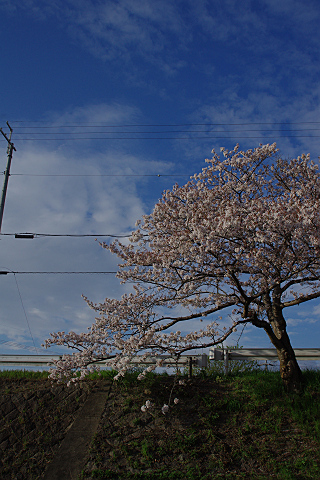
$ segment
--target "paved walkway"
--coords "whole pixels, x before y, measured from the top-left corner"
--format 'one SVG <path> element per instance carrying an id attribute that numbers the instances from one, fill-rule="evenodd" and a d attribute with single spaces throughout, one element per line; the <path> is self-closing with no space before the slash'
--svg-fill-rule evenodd
<path id="1" fill-rule="evenodd" d="M 90 394 L 85 403 L 79 412 L 74 422 L 62 442 L 58 451 L 52 461 L 48 466 L 42 478 L 45 480 L 76 480 L 83 469 L 85 464 L 89 446 L 93 436 L 97 430 L 104 408 L 108 395 L 110 385 L 106 385 L 105 388 L 94 391 Z"/>

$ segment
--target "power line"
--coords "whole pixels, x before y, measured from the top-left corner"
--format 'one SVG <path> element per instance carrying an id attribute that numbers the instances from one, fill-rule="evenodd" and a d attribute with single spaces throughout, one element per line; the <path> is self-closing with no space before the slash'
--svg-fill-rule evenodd
<path id="1" fill-rule="evenodd" d="M 0 236 L 22 236 L 24 235 L 38 237 L 73 237 L 77 238 L 86 237 L 101 237 L 122 238 L 128 238 L 132 236 L 132 234 L 128 234 L 124 235 L 120 234 L 56 234 L 25 232 L 23 233 L 0 233 Z"/>
<path id="2" fill-rule="evenodd" d="M 217 139 L 233 139 L 235 134 L 240 139 L 255 139 L 270 135 L 274 138 L 319 138 L 319 135 L 302 135 L 298 132 L 315 131 L 319 131 L 319 128 L 292 128 L 295 126 L 319 126 L 320 122 L 315 121 L 305 122 L 246 122 L 224 123 L 188 123 L 140 124 L 119 124 L 109 125 L 101 123 L 87 123 L 89 122 L 77 123 L 73 122 L 60 125 L 53 125 L 46 121 L 15 121 L 14 124 L 28 124 L 17 126 L 14 128 L 24 131 L 16 135 L 25 135 L 17 140 L 29 141 L 56 141 L 79 140 L 178 140 Z M 212 127 L 251 127 L 247 128 L 224 130 L 213 130 Z M 159 136 L 167 133 L 171 134 L 184 133 L 188 133 L 188 136 Z M 183 127 L 202 127 L 195 130 L 187 129 L 176 129 Z M 160 128 L 162 130 L 140 130 L 147 127 Z M 81 131 L 62 131 L 68 129 L 81 129 Z M 253 128 L 259 126 L 264 127 L 269 126 L 269 129 Z M 249 135 L 253 132 L 259 132 L 261 135 Z M 130 128 L 130 130 L 118 131 L 119 128 L 125 129 Z M 164 127 L 170 127 L 170 130 L 163 130 Z M 226 134 L 224 136 L 216 135 L 220 133 Z M 245 134 L 245 136 L 238 136 L 239 133 Z M 210 128 L 209 130 L 204 130 L 203 127 Z M 191 135 L 196 133 L 204 135 Z M 135 136 L 127 136 L 130 134 L 135 134 Z M 24 136 L 29 134 L 29 138 Z M 47 130 L 42 132 L 38 130 Z"/>
<path id="3" fill-rule="evenodd" d="M 112 128 L 127 127 L 171 127 L 194 126 L 226 126 L 269 125 L 299 125 L 316 124 L 320 124 L 320 121 L 316 121 L 284 122 L 248 122 L 226 123 L 175 123 L 153 124 L 124 124 L 108 125 L 101 123 L 96 123 L 88 124 L 88 122 L 76 122 L 61 124 L 63 125 L 53 126 L 51 121 L 37 120 L 34 121 L 30 120 L 24 121 L 18 120 L 14 120 L 10 123 L 30 123 L 28 124 L 37 123 L 50 123 L 50 126 L 35 126 L 31 128 L 75 128 L 98 127 L 108 127 Z M 18 126 L 14 128 L 30 128 L 30 126 Z"/>
<path id="4" fill-rule="evenodd" d="M 38 354 L 33 335 L 31 330 L 29 321 L 27 315 L 22 298 L 15 273 L 13 271 L 15 281 L 20 299 L 22 307 L 26 320 L 29 332 L 35 349 Z"/>
<path id="5" fill-rule="evenodd" d="M 9 271 L 5 272 L 0 272 L 2 274 L 12 273 L 14 276 L 15 282 L 20 300 L 21 304 L 24 314 L 28 328 L 30 334 L 31 340 L 32 338 L 33 345 L 37 353 L 37 348 L 35 344 L 34 338 L 32 333 L 30 325 L 24 304 L 22 298 L 20 290 L 16 276 L 16 272 L 6 269 Z"/>
<path id="6" fill-rule="evenodd" d="M 202 139 L 211 140 L 213 139 L 234 140 L 235 136 L 194 136 L 192 137 L 78 137 L 58 138 L 60 137 L 52 138 L 17 138 L 16 141 L 60 141 L 99 140 L 189 140 L 187 141 L 196 140 L 204 140 Z M 272 139 L 289 138 L 320 138 L 320 135 L 272 135 Z M 236 135 L 236 140 L 237 139 L 260 139 L 264 135 L 256 136 L 240 136 Z"/>
<path id="7" fill-rule="evenodd" d="M 233 133 L 256 132 L 273 133 L 274 131 L 278 133 L 287 132 L 315 131 L 319 131 L 319 128 L 310 128 L 294 129 L 274 129 L 270 130 L 253 129 L 227 130 L 212 130 L 208 131 L 202 130 L 172 130 L 150 131 L 116 131 L 117 134 L 152 134 L 175 133 L 204 133 L 208 134 L 217 133 Z M 95 134 L 104 134 L 113 133 L 115 132 L 101 131 L 96 131 L 88 130 L 90 131 L 74 132 L 73 131 L 69 132 L 23 132 L 24 135 L 58 135 L 56 134 L 65 135 L 72 135 Z M 66 127 L 35 127 L 38 128 L 45 128 L 49 129 L 60 128 L 68 128 Z"/>
<path id="8" fill-rule="evenodd" d="M 85 271 L 34 271 L 0 271 L 0 275 L 6 275 L 11 273 L 15 275 L 17 274 L 21 275 L 22 274 L 74 274 L 116 274 L 119 272 L 115 271 Z"/>
<path id="9" fill-rule="evenodd" d="M 43 174 L 23 173 L 14 173 L 9 176 L 24 176 L 55 177 L 190 177 L 190 175 L 184 174 Z M 3 175 L 6 172 L 2 172 Z"/>

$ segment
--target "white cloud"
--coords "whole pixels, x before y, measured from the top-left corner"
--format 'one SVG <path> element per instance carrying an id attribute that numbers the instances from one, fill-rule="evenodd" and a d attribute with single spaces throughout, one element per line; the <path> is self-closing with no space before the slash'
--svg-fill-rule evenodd
<path id="1" fill-rule="evenodd" d="M 65 28 L 74 40 L 80 43 L 95 56 L 104 60 L 116 59 L 122 61 L 129 61 L 131 56 L 138 56 L 149 59 L 153 62 L 158 53 L 163 51 L 169 44 L 167 37 L 173 35 L 177 45 L 181 43 L 186 34 L 187 28 L 174 1 L 166 0 L 157 3 L 150 0 L 144 0 L 137 2 L 133 0 L 111 0 L 97 3 L 90 0 L 68 0 L 63 2 L 59 0 L 25 0 L 21 2 L 14 0 L 8 1 L 0 6 L 10 12 L 15 13 L 22 9 L 36 19 L 43 21 L 54 18 L 58 20 L 60 27 Z M 158 66 L 162 64 L 164 69 L 169 65 L 163 60 Z M 167 54 L 170 56 L 170 49 Z"/>
<path id="2" fill-rule="evenodd" d="M 109 148 L 108 144 L 96 151 L 92 147 L 92 143 L 84 141 L 79 147 L 79 142 L 69 143 L 67 147 L 55 147 L 55 143 L 34 144 L 20 142 L 13 159 L 1 233 L 16 233 L 25 232 L 61 234 L 130 234 L 137 219 L 147 212 L 141 191 L 137 188 L 140 177 L 124 177 L 122 173 L 157 173 L 168 167 L 168 163 L 151 158 L 145 158 L 131 150 L 130 155 L 121 146 Z M 94 320 L 94 313 L 86 304 L 81 295 L 85 295 L 94 302 L 101 302 L 106 297 L 119 297 L 132 287 L 121 285 L 114 275 L 16 275 L 23 306 L 12 273 L 1 277 L 2 306 L 0 314 L 0 339 L 19 341 L 32 345 L 24 308 L 37 346 L 53 331 L 61 330 L 83 332 Z M 2 235 L 0 268 L 18 272 L 29 271 L 117 271 L 118 259 L 100 247 L 94 238 L 50 237 L 21 240 Z M 100 105 L 76 110 L 55 117 L 53 125 L 69 122 L 105 122 L 106 117 L 128 122 L 134 110 L 126 107 Z M 92 177 L 18 176 L 13 173 L 24 173 L 49 175 L 59 174 L 110 175 L 121 175 Z"/>
<path id="3" fill-rule="evenodd" d="M 225 90 L 218 101 L 214 100 L 202 106 L 193 115 L 193 121 L 217 124 L 217 126 L 212 128 L 212 133 L 208 137 L 216 135 L 230 137 L 224 140 L 224 138 L 208 140 L 218 152 L 221 146 L 232 148 L 236 143 L 240 144 L 241 149 L 253 148 L 261 143 L 271 143 L 276 142 L 281 154 L 287 157 L 295 157 L 304 153 L 310 153 L 314 161 L 318 160 L 319 151 L 317 125 L 303 124 L 303 122 L 320 122 L 320 92 L 318 88 L 309 93 L 298 98 L 282 99 L 281 96 L 264 93 L 252 92 L 245 99 L 238 94 L 238 84 Z M 185 152 L 189 156 L 201 155 L 197 147 L 196 153 L 191 149 Z M 296 125 L 295 122 L 302 122 Z M 280 130 L 290 130 L 284 132 Z M 282 121 L 283 125 L 279 125 Z"/>
<path id="4" fill-rule="evenodd" d="M 70 130 L 75 132 L 80 131 L 75 128 L 73 129 L 70 127 L 75 124 L 92 125 L 105 124 L 138 123 L 141 117 L 141 113 L 139 109 L 133 106 L 123 105 L 117 103 L 109 104 L 103 103 L 93 104 L 94 105 L 79 106 L 64 112 L 51 112 L 48 116 L 48 121 L 51 121 L 53 127 L 59 127 L 62 125 L 68 125 Z"/>
<path id="5" fill-rule="evenodd" d="M 237 78 L 238 68 L 232 69 L 228 76 L 236 75 L 236 81 L 248 86 L 261 75 L 270 83 L 286 83 L 286 88 L 293 84 L 296 91 L 298 80 L 290 72 L 294 69 L 305 71 L 305 83 L 317 76 L 317 62 L 315 54 L 318 48 L 317 37 L 319 10 L 312 0 L 302 3 L 295 0 L 280 2 L 269 0 L 257 4 L 248 0 L 242 0 L 241 5 L 235 0 L 209 2 L 205 0 L 176 2 L 172 0 L 164 0 L 157 2 L 150 0 L 112 0 L 97 2 L 90 0 L 6 0 L 0 6 L 15 15 L 23 11 L 39 21 L 53 21 L 68 33 L 75 43 L 82 46 L 98 59 L 115 62 L 122 70 L 126 69 L 126 76 L 132 78 L 137 82 L 145 76 L 145 70 L 138 62 L 145 61 L 154 68 L 160 70 L 168 76 L 175 75 L 181 69 L 200 68 L 194 56 L 191 61 L 190 53 L 196 55 L 203 42 L 211 46 L 213 52 L 226 47 L 225 55 L 233 59 L 235 64 L 241 63 L 241 58 L 246 59 Z M 214 66 L 216 72 L 220 72 L 214 55 L 207 59 L 207 64 L 201 73 L 205 75 Z M 250 65 L 247 55 L 248 51 L 256 60 L 256 65 Z M 299 39 L 303 34 L 303 46 L 307 43 L 310 48 L 302 48 Z M 284 27 L 287 34 L 283 35 Z"/>

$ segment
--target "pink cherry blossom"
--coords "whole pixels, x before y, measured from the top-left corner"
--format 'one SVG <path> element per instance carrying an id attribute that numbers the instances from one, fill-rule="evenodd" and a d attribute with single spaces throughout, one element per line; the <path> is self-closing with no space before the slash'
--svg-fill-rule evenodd
<path id="1" fill-rule="evenodd" d="M 166 404 L 164 404 L 162 408 L 162 413 L 165 414 L 169 411 L 169 406 Z"/>

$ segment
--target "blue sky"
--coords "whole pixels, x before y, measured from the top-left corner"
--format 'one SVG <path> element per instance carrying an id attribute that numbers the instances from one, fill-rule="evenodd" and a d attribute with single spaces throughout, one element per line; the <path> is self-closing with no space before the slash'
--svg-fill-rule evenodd
<path id="1" fill-rule="evenodd" d="M 6 120 L 12 125 L 15 148 L 1 234 L 26 232 L 58 234 L 129 234 L 142 214 L 149 213 L 163 191 L 177 182 L 181 184 L 203 167 L 205 158 L 210 158 L 212 148 L 233 147 L 237 142 L 244 149 L 276 141 L 284 157 L 293 157 L 308 152 L 318 162 L 320 133 L 319 38 L 320 5 L 318 1 L 272 0 L 259 1 L 115 0 L 0 0 L 1 92 L 0 125 L 7 134 Z M 34 343 L 38 348 L 51 331 L 66 330 L 84 331 L 95 317 L 81 297 L 81 293 L 97 303 L 107 297 L 119 297 L 125 290 L 112 275 L 11 275 L 1 276 L 0 341 L 1 353 L 30 353 Z M 15 271 L 114 271 L 118 260 L 104 251 L 92 237 L 38 237 L 33 240 L 20 240 L 8 235 L 0 235 L 0 269 Z M 320 333 L 319 323 L 320 301 L 314 301 L 285 312 L 293 347 L 319 347 Z M 264 332 L 247 326 L 239 342 L 246 347 L 269 347 L 270 343 Z M 6 143 L 3 137 L 0 141 L 0 171 L 4 171 L 6 164 Z"/>

